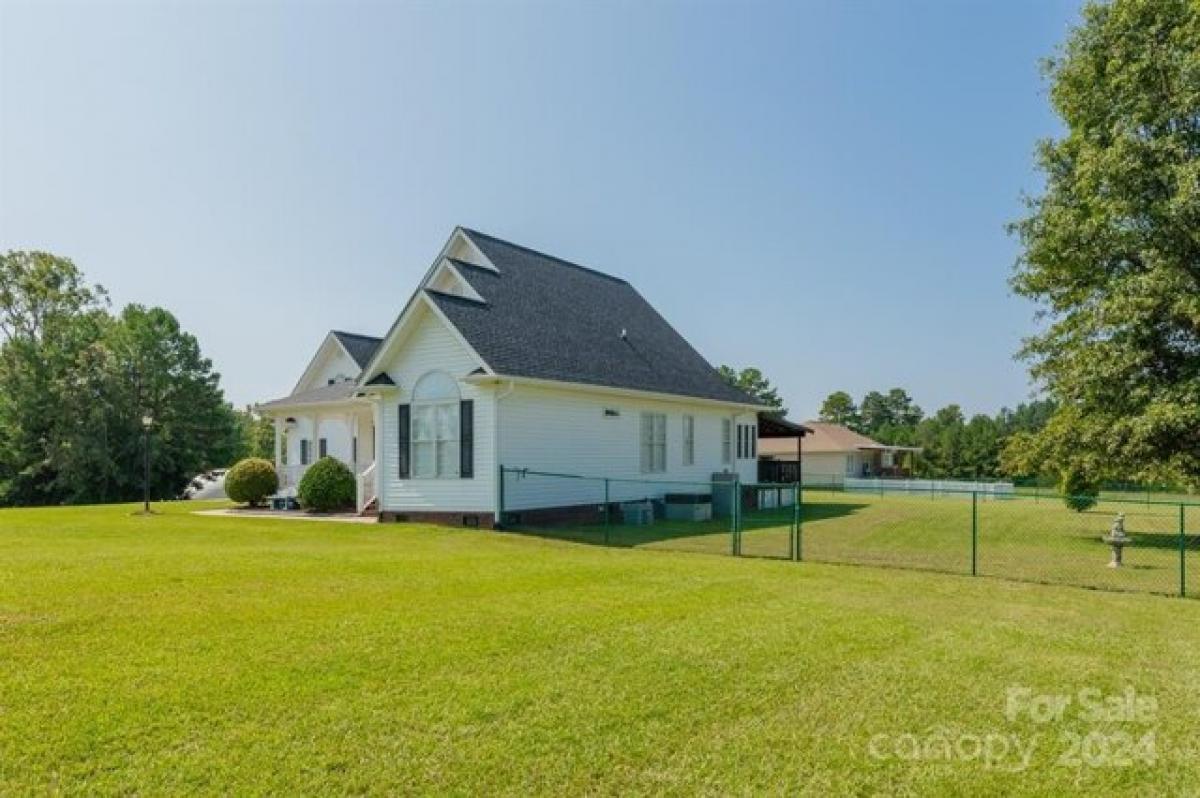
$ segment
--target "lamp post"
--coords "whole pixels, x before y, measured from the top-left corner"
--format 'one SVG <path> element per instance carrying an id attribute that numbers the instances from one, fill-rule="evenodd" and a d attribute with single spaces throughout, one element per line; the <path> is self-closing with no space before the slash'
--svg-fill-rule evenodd
<path id="1" fill-rule="evenodd" d="M 153 417 L 148 413 L 143 415 L 142 419 L 143 435 L 143 458 L 144 462 L 143 479 L 143 496 L 144 506 L 143 511 L 146 515 L 150 513 L 149 485 L 150 461 L 149 453 L 150 437 L 150 432 L 153 422 Z"/>

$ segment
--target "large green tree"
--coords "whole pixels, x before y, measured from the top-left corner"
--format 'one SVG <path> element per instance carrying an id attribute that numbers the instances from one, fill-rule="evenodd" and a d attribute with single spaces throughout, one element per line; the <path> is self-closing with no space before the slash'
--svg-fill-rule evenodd
<path id="1" fill-rule="evenodd" d="M 1058 56 L 1046 62 L 1052 104 L 1065 123 L 1065 135 L 1040 143 L 1037 162 L 1046 179 L 1043 193 L 1029 200 L 1029 214 L 1013 226 L 1024 248 L 1012 282 L 1016 292 L 1038 302 L 1047 324 L 1022 348 L 1034 374 L 1058 406 L 1042 433 L 1021 435 L 1006 459 L 1027 469 L 1080 470 L 1092 477 L 1115 476 L 1200 478 L 1200 4 L 1193 0 L 1119 0 L 1088 5 Z"/>
<path id="2" fill-rule="evenodd" d="M 73 262 L 44 252 L 10 252 L 0 255 L 0 391 L 0 503 L 35 504 L 55 501 L 57 476 L 53 460 L 53 441 L 57 428 L 64 422 L 63 403 L 79 388 L 63 378 L 100 334 L 107 317 L 103 290 L 88 286 Z"/>
<path id="3" fill-rule="evenodd" d="M 923 412 L 903 388 L 893 388 L 886 394 L 876 391 L 870 391 L 863 398 L 858 409 L 858 419 L 861 431 L 870 436 L 888 429 L 914 426 L 923 418 Z"/>
<path id="4" fill-rule="evenodd" d="M 786 416 L 787 409 L 777 391 L 759 369 L 752 367 L 747 367 L 739 371 L 727 365 L 721 365 L 718 369 L 719 375 L 729 384 L 740 389 L 746 393 L 762 402 L 770 409 L 769 414 L 782 418 Z"/>
<path id="5" fill-rule="evenodd" d="M 143 468 L 143 417 L 151 418 L 151 487 L 154 497 L 173 496 L 196 471 L 230 462 L 245 450 L 245 437 L 231 409 L 224 401 L 212 364 L 201 355 L 198 343 L 165 309 L 129 305 L 116 317 L 108 313 L 102 291 L 88 287 L 72 262 L 48 254 L 15 252 L 0 257 L 0 405 L 0 504 L 33 504 L 131 499 L 141 494 Z"/>
<path id="6" fill-rule="evenodd" d="M 819 420 L 823 422 L 840 424 L 856 430 L 860 424 L 859 410 L 850 394 L 844 391 L 835 391 L 828 396 L 822 404 L 819 413 Z"/>

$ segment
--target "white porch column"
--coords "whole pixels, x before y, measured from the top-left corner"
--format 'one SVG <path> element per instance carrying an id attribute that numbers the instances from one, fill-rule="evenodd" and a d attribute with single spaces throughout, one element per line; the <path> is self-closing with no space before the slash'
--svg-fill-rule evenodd
<path id="1" fill-rule="evenodd" d="M 382 474 L 384 469 L 382 458 L 383 448 L 382 444 L 383 424 L 382 414 L 383 410 L 383 398 L 379 396 L 374 396 L 372 402 L 373 438 L 372 445 L 373 449 L 372 456 L 375 467 L 374 473 L 375 493 L 378 500 L 378 509 L 383 510 L 383 494 L 382 490 L 383 482 Z"/>
<path id="2" fill-rule="evenodd" d="M 282 465 L 282 449 L 283 421 L 281 417 L 275 416 L 273 420 L 274 434 L 274 460 L 277 474 L 281 471 Z"/>

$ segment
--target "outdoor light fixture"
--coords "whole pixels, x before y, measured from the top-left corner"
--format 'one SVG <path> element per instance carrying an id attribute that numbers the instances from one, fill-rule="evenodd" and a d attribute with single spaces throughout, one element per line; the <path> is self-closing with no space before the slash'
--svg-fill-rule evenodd
<path id="1" fill-rule="evenodd" d="M 143 474 L 143 514 L 150 514 L 149 491 L 149 471 L 150 467 L 149 448 L 150 443 L 149 436 L 154 419 L 148 412 L 142 416 L 144 465 Z"/>

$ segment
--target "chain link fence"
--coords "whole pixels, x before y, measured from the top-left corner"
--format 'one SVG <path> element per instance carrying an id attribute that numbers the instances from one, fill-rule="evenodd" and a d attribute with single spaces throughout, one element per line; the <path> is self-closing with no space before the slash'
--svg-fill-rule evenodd
<path id="1" fill-rule="evenodd" d="M 711 481 L 677 481 L 591 477 L 506 467 L 501 469 L 501 524 L 507 530 L 584 543 L 779 559 L 903 568 L 1101 589 L 1200 597 L 1200 563 L 1193 562 L 1200 547 L 1200 529 L 1189 533 L 1189 523 L 1200 527 L 1200 504 L 1149 498 L 1081 497 L 1075 510 L 1062 498 L 987 490 L 905 488 L 900 483 L 857 490 L 843 486 L 737 482 L 733 476 Z"/>

